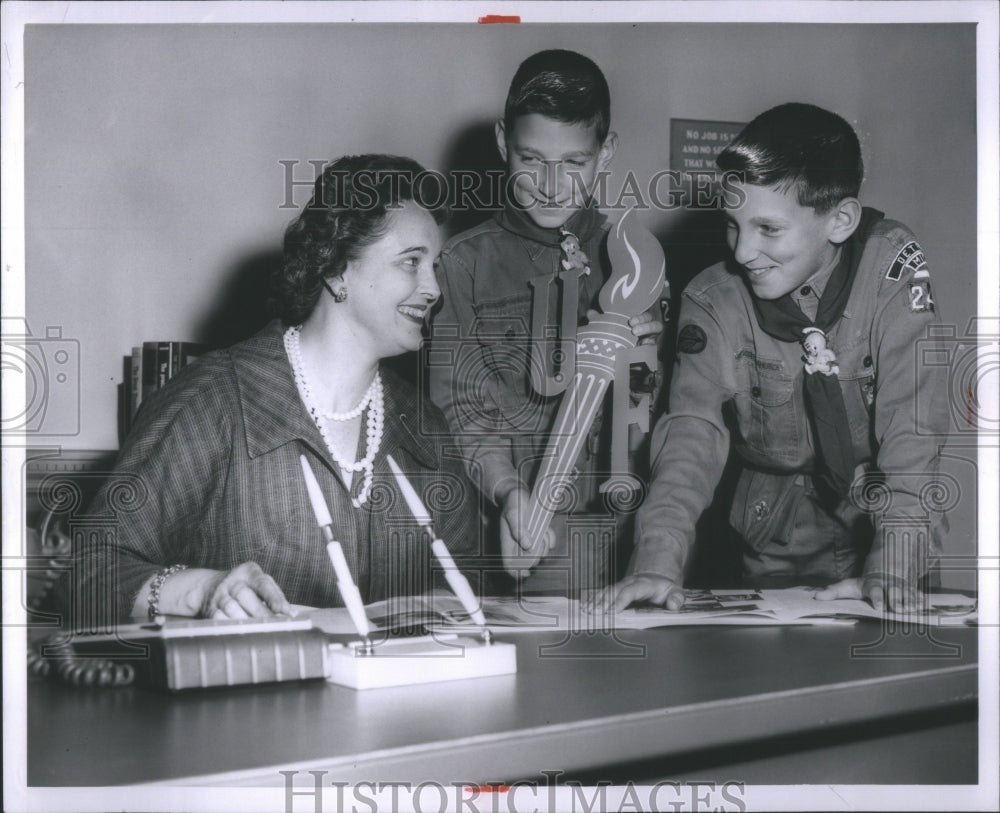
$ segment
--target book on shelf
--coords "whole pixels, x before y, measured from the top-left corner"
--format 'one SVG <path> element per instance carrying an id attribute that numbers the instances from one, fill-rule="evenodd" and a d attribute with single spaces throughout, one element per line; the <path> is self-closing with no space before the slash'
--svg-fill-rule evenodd
<path id="1" fill-rule="evenodd" d="M 131 359 L 130 378 L 131 382 L 130 419 L 134 416 L 142 400 L 143 370 L 143 350 L 142 346 L 133 346 L 131 353 Z"/>
<path id="2" fill-rule="evenodd" d="M 166 383 L 172 375 L 170 363 L 171 361 L 171 342 L 156 342 L 156 389 L 164 387 Z"/>
<path id="3" fill-rule="evenodd" d="M 139 403 L 157 389 L 161 388 L 176 374 L 206 352 L 208 348 L 201 343 L 178 341 L 145 341 L 141 348 L 133 348 L 133 365 L 138 355 L 139 371 L 133 370 L 133 377 L 141 381 Z"/>
<path id="4" fill-rule="evenodd" d="M 145 401 L 157 388 L 157 348 L 158 342 L 152 341 L 145 341 L 142 345 L 141 396 L 141 401 Z"/>
<path id="5" fill-rule="evenodd" d="M 182 369 L 192 363 L 205 353 L 208 352 L 208 347 L 202 343 L 188 342 L 170 342 L 170 373 L 171 377 L 176 374 Z"/>
<path id="6" fill-rule="evenodd" d="M 123 441 L 130 428 L 133 414 L 132 397 L 132 383 L 131 378 L 132 358 L 131 354 L 123 356 L 122 382 L 117 385 L 118 393 L 118 410 L 117 421 L 119 444 Z"/>
<path id="7" fill-rule="evenodd" d="M 152 393 L 161 388 L 182 369 L 192 363 L 209 349 L 205 344 L 183 341 L 144 341 L 141 345 L 133 346 L 130 356 L 124 357 L 123 383 L 120 389 L 120 438 L 124 439 L 130 430 L 140 406 Z"/>

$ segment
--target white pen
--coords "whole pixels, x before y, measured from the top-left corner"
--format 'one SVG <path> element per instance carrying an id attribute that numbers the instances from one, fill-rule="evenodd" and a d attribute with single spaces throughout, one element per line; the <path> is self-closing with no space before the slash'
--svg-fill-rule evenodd
<path id="1" fill-rule="evenodd" d="M 391 455 L 386 455 L 387 459 L 402 493 L 418 525 L 426 529 L 433 540 L 431 547 L 443 568 L 445 577 L 454 592 L 471 618 L 481 629 L 484 641 L 491 643 L 492 637 L 479 601 L 465 577 L 458 568 L 444 542 L 434 532 L 431 516 L 414 489 Z"/>
<path id="2" fill-rule="evenodd" d="M 373 651 L 370 635 L 370 627 L 365 610 L 363 600 L 350 572 L 341 544 L 333 537 L 332 518 L 315 476 L 305 456 L 300 454 L 300 460 L 311 505 L 316 519 L 322 531 L 327 548 L 328 555 L 336 573 L 338 589 L 354 625 L 365 644 L 363 652 L 369 656 Z"/>

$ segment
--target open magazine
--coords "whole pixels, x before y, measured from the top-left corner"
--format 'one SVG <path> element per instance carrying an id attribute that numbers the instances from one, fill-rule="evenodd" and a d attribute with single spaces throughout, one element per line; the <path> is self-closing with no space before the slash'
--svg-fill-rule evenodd
<path id="1" fill-rule="evenodd" d="M 959 594 L 926 594 L 921 612 L 906 615 L 877 611 L 866 601 L 845 599 L 821 602 L 814 597 L 819 588 L 790 588 L 774 590 L 686 590 L 686 604 L 678 611 L 641 606 L 616 613 L 585 613 L 577 600 L 553 596 L 483 597 L 482 605 L 488 624 L 497 632 L 581 631 L 615 629 L 643 629 L 672 626 L 713 625 L 810 625 L 853 624 L 860 618 L 887 619 L 930 626 L 975 624 L 976 600 Z M 458 599 L 449 593 L 436 592 L 424 595 L 397 598 L 369 605 L 366 609 L 369 619 L 378 629 L 398 633 L 418 634 L 430 631 L 471 631 L 476 629 Z M 319 627 L 331 632 L 351 632 L 350 622 L 343 610 L 312 610 L 310 616 Z"/>

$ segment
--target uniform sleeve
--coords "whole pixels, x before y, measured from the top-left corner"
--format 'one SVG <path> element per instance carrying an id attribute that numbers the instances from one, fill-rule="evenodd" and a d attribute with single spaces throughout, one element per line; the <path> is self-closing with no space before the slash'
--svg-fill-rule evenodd
<path id="1" fill-rule="evenodd" d="M 458 567 L 468 579 L 474 591 L 479 595 L 487 594 L 490 568 L 485 560 L 486 551 L 483 525 L 480 520 L 479 501 L 473 485 L 465 470 L 464 462 L 460 452 L 453 443 L 445 443 L 440 450 L 439 457 L 445 480 L 455 483 L 459 493 L 455 495 L 458 506 L 455 510 L 446 511 L 437 519 L 437 525 Z M 438 570 L 435 574 L 436 587 L 451 590 L 442 572 Z"/>
<path id="2" fill-rule="evenodd" d="M 698 519 L 710 503 L 722 474 L 729 451 L 729 433 L 724 423 L 722 406 L 732 395 L 732 352 L 720 322 L 705 304 L 685 294 L 682 300 L 679 322 L 678 353 L 669 390 L 669 410 L 656 424 L 651 439 L 651 480 L 648 493 L 637 515 L 635 551 L 629 569 L 630 574 L 651 573 L 666 576 L 680 584 Z"/>
<path id="3" fill-rule="evenodd" d="M 876 373 L 874 408 L 874 434 L 877 472 L 884 482 L 883 499 L 873 509 L 875 532 L 872 548 L 865 563 L 864 576 L 890 575 L 914 582 L 925 574 L 940 552 L 939 526 L 931 512 L 938 486 L 934 485 L 939 471 L 939 446 L 948 430 L 948 367 L 937 362 L 945 351 L 927 329 L 941 323 L 933 302 L 928 271 L 925 265 L 895 280 L 884 278 L 880 282 L 879 307 L 873 324 L 872 342 Z"/>
<path id="4" fill-rule="evenodd" d="M 79 622 L 103 626 L 119 618 L 129 618 L 138 591 L 151 576 L 163 567 L 180 563 L 197 565 L 189 546 L 208 510 L 216 486 L 224 481 L 229 451 L 227 417 L 234 409 L 209 409 L 196 381 L 183 386 L 169 387 L 157 393 L 140 413 L 137 424 L 122 448 L 114 469 L 95 499 L 90 514 L 108 516 L 108 525 L 99 536 L 80 540 L 75 552 L 69 599 Z"/>
<path id="5" fill-rule="evenodd" d="M 509 439 L 487 430 L 487 416 L 499 413 L 499 406 L 488 387 L 476 386 L 477 379 L 469 373 L 483 367 L 482 348 L 471 333 L 475 317 L 473 302 L 473 278 L 470 268 L 455 253 L 446 249 L 439 258 L 437 268 L 438 282 L 442 292 L 442 307 L 433 320 L 429 390 L 431 398 L 443 411 L 460 449 L 470 476 L 487 498 L 495 502 L 520 482 L 512 457 Z"/>

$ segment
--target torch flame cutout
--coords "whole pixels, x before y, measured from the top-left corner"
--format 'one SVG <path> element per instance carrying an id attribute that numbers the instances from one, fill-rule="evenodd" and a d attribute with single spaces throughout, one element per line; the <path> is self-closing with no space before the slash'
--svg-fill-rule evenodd
<path id="1" fill-rule="evenodd" d="M 663 289 L 665 280 L 665 263 L 661 246 L 654 236 L 633 217 L 628 217 L 634 212 L 634 206 L 626 212 L 608 238 L 607 248 L 613 274 L 600 293 L 599 300 L 602 310 L 606 313 L 618 313 L 628 315 L 638 315 L 655 304 Z M 641 290 L 637 291 L 640 281 L 644 284 Z"/>
<path id="2" fill-rule="evenodd" d="M 630 275 L 621 279 L 615 284 L 611 293 L 612 300 L 620 293 L 621 297 L 626 300 L 628 299 L 638 282 L 640 270 L 640 261 L 638 255 L 628 240 L 628 235 L 626 234 L 623 239 L 630 258 L 634 266 L 634 272 Z"/>

